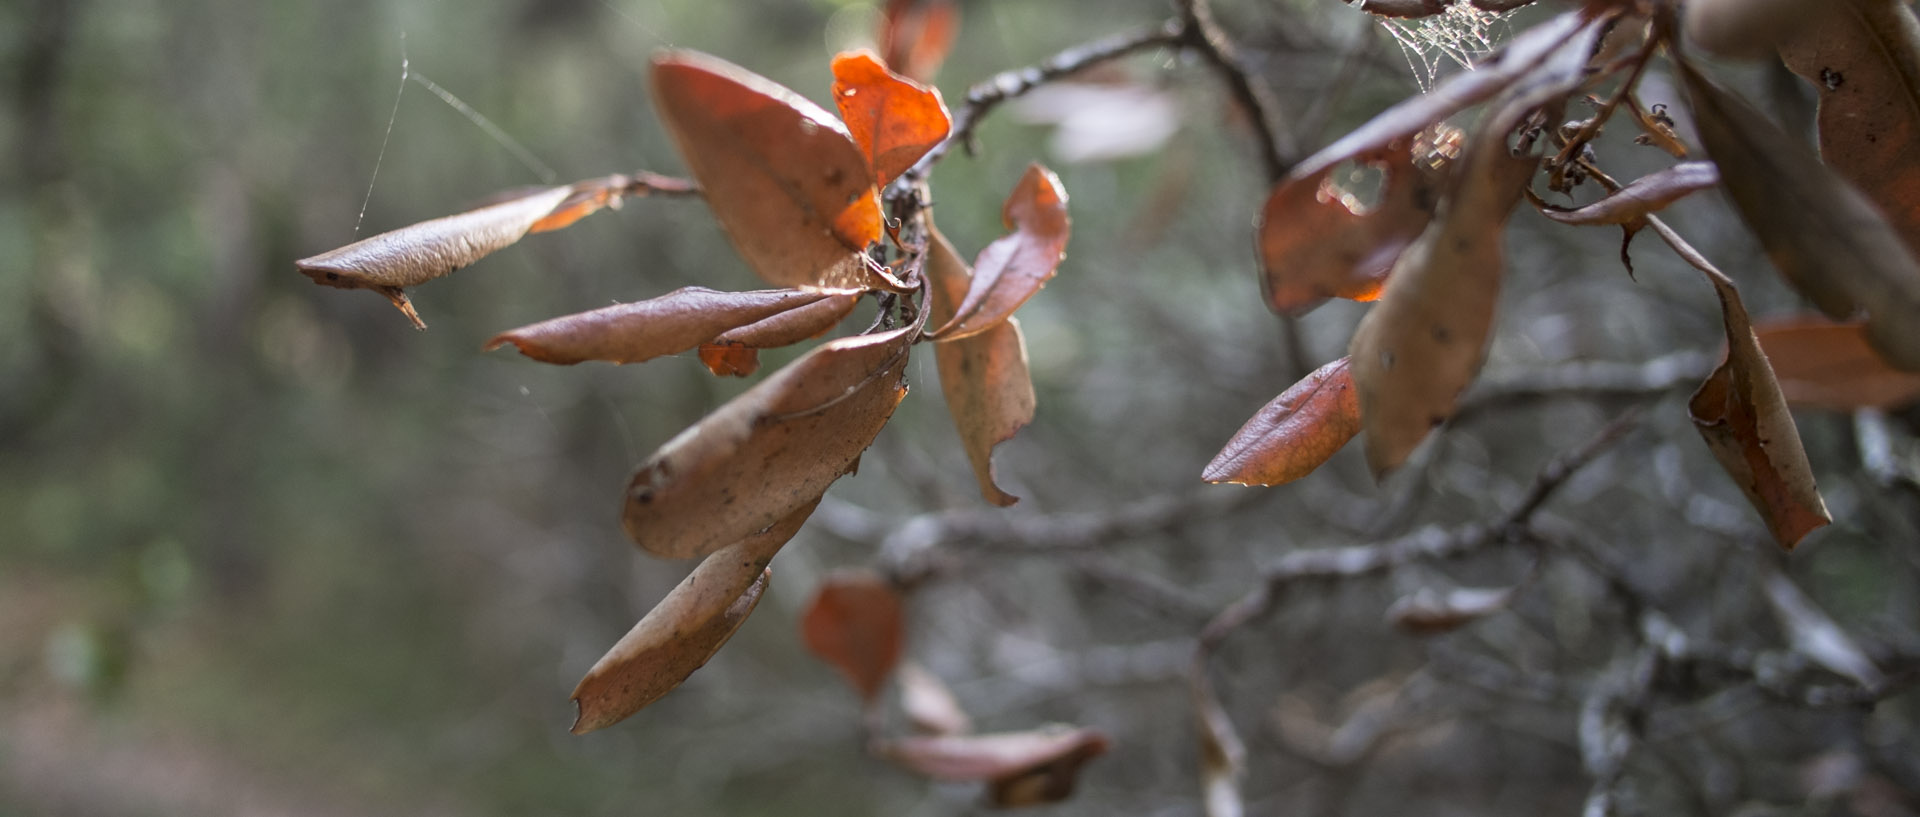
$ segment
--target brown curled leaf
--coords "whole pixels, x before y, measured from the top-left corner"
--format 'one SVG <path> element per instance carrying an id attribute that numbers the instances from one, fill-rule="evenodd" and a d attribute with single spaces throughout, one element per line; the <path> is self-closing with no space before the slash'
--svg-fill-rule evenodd
<path id="1" fill-rule="evenodd" d="M 1894 409 L 1920 402 L 1920 375 L 1891 368 L 1872 350 L 1861 324 L 1837 324 L 1805 319 L 1771 321 L 1753 328 L 1788 405 L 1847 411 L 1863 408 Z"/>
<path id="2" fill-rule="evenodd" d="M 1920 267 L 1907 245 L 1870 201 L 1825 165 L 1795 137 L 1788 134 L 1744 101 L 1682 62 L 1676 67 L 1689 94 L 1700 139 L 1721 171 L 1723 187 L 1737 210 L 1782 275 L 1831 319 L 1846 321 L 1865 316 L 1870 342 L 1888 363 L 1906 371 L 1920 371 Z"/>
<path id="3" fill-rule="evenodd" d="M 1066 192 L 1053 172 L 1035 163 L 1029 167 L 1002 208 L 1004 224 L 1014 232 L 991 243 L 976 259 L 971 287 L 948 321 L 930 335 L 947 342 L 983 332 L 1007 319 L 1052 277 L 1063 258 L 1070 232 Z"/>
<path id="4" fill-rule="evenodd" d="M 1542 215 L 1557 222 L 1576 225 L 1642 225 L 1646 215 L 1659 211 L 1691 193 L 1719 185 L 1719 174 L 1712 162 L 1683 162 L 1639 178 L 1596 202 L 1571 210 L 1541 209 Z"/>
<path id="5" fill-rule="evenodd" d="M 902 711 L 914 728 L 922 733 L 934 735 L 960 735 L 972 731 L 971 720 L 947 685 L 931 672 L 912 662 L 904 662 L 898 668 Z"/>
<path id="6" fill-rule="evenodd" d="M 1036 405 L 1024 339 L 1017 319 L 1010 318 L 974 336 L 934 345 L 943 393 L 984 498 L 995 505 L 1010 506 L 1019 500 L 1001 489 L 993 479 L 992 451 L 1032 421 Z M 951 319 L 959 303 L 969 291 L 972 275 L 946 237 L 932 228 L 925 271 L 931 282 L 930 322 L 943 323 Z"/>
<path id="7" fill-rule="evenodd" d="M 892 72 L 870 51 L 839 53 L 830 64 L 835 78 L 831 93 L 851 136 L 865 156 L 877 186 L 884 187 L 945 138 L 951 127 L 951 117 L 938 91 Z"/>
<path id="8" fill-rule="evenodd" d="M 643 550 L 669 559 L 703 556 L 764 527 L 820 497 L 831 483 L 851 470 L 907 392 L 905 378 L 908 349 L 923 324 L 914 323 L 889 332 L 833 340 L 813 350 L 730 401 L 665 444 L 638 467 L 627 489 L 622 522 L 627 535 Z"/>
<path id="9" fill-rule="evenodd" d="M 938 780 L 957 782 L 985 781 L 990 784 L 989 801 L 999 806 L 1016 806 L 1055 802 L 1070 797 L 1079 770 L 1086 762 L 1108 750 L 1109 740 L 1097 730 L 1069 727 L 1051 727 L 1021 732 L 955 736 L 917 736 L 881 741 L 875 745 L 875 753 L 914 772 Z"/>
<path id="10" fill-rule="evenodd" d="M 741 376 L 752 374 L 759 368 L 758 350 L 782 347 L 820 336 L 831 330 L 850 313 L 863 293 L 847 292 L 830 294 L 819 300 L 727 331 L 699 346 L 699 357 L 714 374 Z"/>
<path id="11" fill-rule="evenodd" d="M 297 269 L 319 284 L 346 289 L 370 289 L 385 296 L 419 329 L 426 328 L 404 293 L 404 289 L 449 274 L 517 241 L 572 194 L 570 186 L 542 187 L 509 200 L 390 231 L 296 262 Z"/>
<path id="12" fill-rule="evenodd" d="M 859 252 L 883 235 L 878 196 L 865 160 L 840 121 L 803 97 L 763 77 L 712 56 L 690 51 L 668 51 L 653 59 L 652 83 L 655 105 L 691 169 L 718 221 L 747 262 L 763 279 L 780 286 L 853 289 L 867 287 L 872 279 Z"/>
<path id="13" fill-rule="evenodd" d="M 1443 592 L 1428 588 L 1423 588 L 1398 600 L 1387 610 L 1386 617 L 1391 624 L 1412 634 L 1424 636 L 1445 633 L 1482 619 L 1507 608 L 1514 594 L 1513 588 L 1454 588 Z"/>
<path id="14" fill-rule="evenodd" d="M 1202 477 L 1206 482 L 1248 485 L 1279 485 L 1304 477 L 1326 462 L 1360 431 L 1360 408 L 1349 370 L 1349 358 L 1343 357 L 1319 368 L 1272 400 L 1242 427 L 1204 470 Z"/>
<path id="15" fill-rule="evenodd" d="M 785 289 L 727 293 L 701 287 L 684 287 L 664 295 L 636 303 L 620 304 L 536 323 L 497 335 L 484 347 L 489 350 L 511 343 L 527 356 L 548 363 L 568 365 L 590 360 L 635 363 L 692 350 L 728 331 L 836 298 L 857 299 L 857 294 Z"/>
<path id="16" fill-rule="evenodd" d="M 568 196 L 547 215 L 533 225 L 529 232 L 536 233 L 562 229 L 601 209 L 619 209 L 624 199 L 659 193 L 665 195 L 690 195 L 699 192 L 690 181 L 643 172 L 630 176 L 619 174 L 574 183 Z"/>
<path id="17" fill-rule="evenodd" d="M 817 657 L 837 669 L 865 702 L 874 700 L 901 657 L 904 644 L 903 602 L 891 583 L 872 570 L 850 569 L 832 572 L 822 582 L 801 613 L 800 630 L 803 644 Z"/>
<path id="18" fill-rule="evenodd" d="M 637 712 L 678 686 L 723 646 L 754 609 L 765 590 L 770 574 L 768 563 L 778 550 L 797 533 L 818 503 L 808 503 L 775 524 L 709 556 L 634 626 L 584 677 L 571 695 L 579 710 L 571 732 L 578 735 L 609 726 Z"/>

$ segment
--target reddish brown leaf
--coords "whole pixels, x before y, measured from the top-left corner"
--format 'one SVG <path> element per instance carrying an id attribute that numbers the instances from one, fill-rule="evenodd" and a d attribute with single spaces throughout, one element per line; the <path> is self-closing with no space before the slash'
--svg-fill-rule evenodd
<path id="1" fill-rule="evenodd" d="M 664 445 L 636 470 L 627 492 L 622 524 L 630 538 L 644 550 L 669 559 L 701 556 L 761 529 L 821 496 L 831 483 L 851 470 L 907 391 L 904 381 L 909 346 L 923 324 L 914 323 L 886 333 L 836 339 L 819 347 L 732 400 Z"/>
<path id="2" fill-rule="evenodd" d="M 1014 232 L 991 243 L 976 259 L 971 287 L 951 318 L 932 334 L 945 342 L 975 335 L 1003 322 L 1052 278 L 1064 255 L 1070 232 L 1066 193 L 1055 174 L 1036 163 L 1030 166 L 1003 207 L 1003 222 Z"/>
<path id="3" fill-rule="evenodd" d="M 874 700 L 900 658 L 904 646 L 902 600 L 889 582 L 878 574 L 867 570 L 841 570 L 827 576 L 801 614 L 801 634 L 803 643 L 814 655 L 837 669 L 864 700 Z"/>
<path id="4" fill-rule="evenodd" d="M 677 687 L 725 644 L 759 602 L 770 576 L 769 560 L 800 529 L 817 503 L 808 503 L 770 527 L 708 557 L 646 615 L 584 676 L 571 697 L 580 707 L 572 732 L 579 735 L 610 725 L 628 717 Z"/>
<path id="5" fill-rule="evenodd" d="M 884 10 L 877 40 L 887 65 L 897 72 L 924 82 L 931 80 L 950 49 L 958 28 L 958 8 L 953 0 L 889 0 Z"/>
<path id="6" fill-rule="evenodd" d="M 829 331 L 851 312 L 863 293 L 834 293 L 818 301 L 727 331 L 699 347 L 699 357 L 715 375 L 751 375 L 759 366 L 757 350 L 782 347 L 819 336 Z"/>
<path id="7" fill-rule="evenodd" d="M 912 662 L 905 662 L 898 667 L 902 710 L 912 725 L 921 732 L 936 735 L 956 735 L 971 732 L 971 721 L 947 685 L 929 671 Z"/>
<path id="8" fill-rule="evenodd" d="M 1771 322 L 1755 327 L 1755 333 L 1789 405 L 1849 411 L 1861 408 L 1894 409 L 1920 401 L 1920 374 L 1899 371 L 1887 365 L 1872 349 L 1861 324 L 1833 324 L 1822 321 L 1790 320 Z"/>
<path id="9" fill-rule="evenodd" d="M 1552 220 L 1573 225 L 1641 225 L 1646 215 L 1660 211 L 1686 195 L 1719 185 L 1719 174 L 1712 162 L 1684 162 L 1641 177 L 1596 202 L 1571 210 L 1542 209 L 1540 213 Z"/>
<path id="10" fill-rule="evenodd" d="M 1036 402 L 1027 362 L 1025 342 L 1017 319 L 1011 318 L 976 335 L 934 346 L 943 392 L 984 498 L 995 505 L 1008 506 L 1019 500 L 999 488 L 992 476 L 992 453 L 995 446 L 1010 439 L 1033 419 Z M 932 229 L 925 271 L 931 282 L 930 322 L 943 323 L 953 318 L 956 308 L 969 291 L 972 275 L 945 236 Z"/>
<path id="11" fill-rule="evenodd" d="M 1456 588 L 1443 592 L 1424 588 L 1396 601 L 1386 612 L 1388 621 L 1401 629 L 1416 635 L 1434 635 L 1451 631 L 1506 609 L 1512 599 L 1513 588 Z"/>
<path id="12" fill-rule="evenodd" d="M 617 174 L 598 179 L 586 180 L 572 184 L 569 196 L 554 208 L 552 212 L 533 225 L 529 232 L 536 233 L 562 229 L 593 213 L 606 208 L 618 209 L 625 198 L 647 195 L 654 192 L 683 195 L 697 192 L 697 188 L 685 180 L 645 172 L 631 176 Z"/>
<path id="13" fill-rule="evenodd" d="M 1771 56 L 1776 47 L 1815 18 L 1820 7 L 1847 0 L 1689 0 L 1684 6 L 1684 28 L 1689 38 L 1707 51 L 1727 57 L 1761 58 Z"/>
<path id="14" fill-rule="evenodd" d="M 443 276 L 516 242 L 572 194 L 569 186 L 538 188 L 513 199 L 383 233 L 325 253 L 297 261 L 297 269 L 317 283 L 344 289 L 370 289 L 387 297 L 417 328 L 425 328 L 403 289 Z"/>
<path id="15" fill-rule="evenodd" d="M 1321 367 L 1276 397 L 1243 426 L 1206 468 L 1202 476 L 1207 482 L 1249 485 L 1280 485 L 1306 476 L 1336 454 L 1361 429 L 1360 408 L 1349 370 L 1349 358 L 1343 357 Z"/>
<path id="16" fill-rule="evenodd" d="M 590 360 L 633 363 L 691 350 L 727 332 L 839 297 L 850 302 L 858 295 L 794 290 L 765 290 L 745 292 L 722 292 L 700 287 L 685 287 L 662 296 L 639 302 L 612 306 L 532 324 L 497 335 L 484 348 L 491 350 L 512 342 L 524 355 L 544 362 L 568 365 Z"/>
<path id="17" fill-rule="evenodd" d="M 992 785 L 988 796 L 996 805 L 1009 806 L 1054 802 L 1070 796 L 1080 766 L 1108 750 L 1108 738 L 1093 729 L 1065 727 L 1051 727 L 1033 731 L 980 735 L 911 737 L 879 742 L 876 753 L 912 771 L 939 780 L 959 782 L 987 781 Z"/>
<path id="18" fill-rule="evenodd" d="M 865 159 L 840 121 L 803 97 L 763 77 L 709 55 L 673 50 L 655 58 L 652 79 L 655 103 L 723 228 L 751 267 L 766 280 L 780 286 L 864 287 L 872 280 L 858 251 L 882 237 L 878 195 Z"/>
<path id="19" fill-rule="evenodd" d="M 877 184 L 883 187 L 916 163 L 920 157 L 945 138 L 951 127 L 951 117 L 938 91 L 891 72 L 869 51 L 839 53 L 832 61 L 834 99 L 854 141 L 865 156 Z"/>

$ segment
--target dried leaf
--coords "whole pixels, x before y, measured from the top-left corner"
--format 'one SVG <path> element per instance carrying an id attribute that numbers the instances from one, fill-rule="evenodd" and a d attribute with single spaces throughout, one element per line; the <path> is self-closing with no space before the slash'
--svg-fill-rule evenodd
<path id="1" fill-rule="evenodd" d="M 640 710 L 678 686 L 723 646 L 757 605 L 770 578 L 769 560 L 802 527 L 817 503 L 808 503 L 770 527 L 710 555 L 648 613 L 584 677 L 571 696 L 580 709 L 571 731 L 579 735 L 614 724 Z"/>
<path id="2" fill-rule="evenodd" d="M 1203 675 L 1195 675 L 1191 688 L 1197 716 L 1204 814 L 1208 817 L 1239 817 L 1246 811 L 1239 785 L 1246 772 L 1246 749 L 1231 720 L 1220 703 L 1210 681 Z M 1203 667 L 1195 672 L 1205 673 Z"/>
<path id="3" fill-rule="evenodd" d="M 1423 588 L 1399 599 L 1386 611 L 1387 620 L 1396 627 L 1416 635 L 1433 635 L 1451 631 L 1506 609 L 1512 599 L 1514 588 L 1455 588 L 1442 592 L 1429 588 Z"/>
<path id="4" fill-rule="evenodd" d="M 1806 534 L 1831 522 L 1781 390 L 1754 333 L 1745 309 L 1731 282 L 1709 273 L 1723 309 L 1729 348 L 1728 359 L 1698 388 L 1689 405 L 1692 420 L 1713 454 L 1760 514 L 1777 542 L 1791 550 Z"/>
<path id="5" fill-rule="evenodd" d="M 856 145 L 863 152 L 877 184 L 883 187 L 911 167 L 949 133 L 952 119 L 937 89 L 927 87 L 892 72 L 870 51 L 840 53 L 832 61 L 834 100 Z"/>
<path id="6" fill-rule="evenodd" d="M 959 25 L 958 8 L 953 0 L 889 0 L 884 11 L 877 40 L 887 65 L 897 72 L 922 81 L 930 81 L 950 50 Z"/>
<path id="7" fill-rule="evenodd" d="M 830 484 L 852 469 L 907 391 L 904 381 L 909 346 L 921 327 L 917 323 L 884 333 L 837 339 L 824 344 L 732 400 L 664 445 L 636 470 L 627 492 L 622 525 L 631 539 L 645 551 L 667 558 L 699 557 L 762 528 L 820 497 Z"/>
<path id="8" fill-rule="evenodd" d="M 921 732 L 934 735 L 956 735 L 968 733 L 972 728 L 971 721 L 947 685 L 929 671 L 911 661 L 899 665 L 898 677 L 900 682 L 902 710 L 911 724 Z"/>
<path id="9" fill-rule="evenodd" d="M 1723 186 L 1744 221 L 1791 284 L 1834 320 L 1854 320 L 1864 312 L 1871 343 L 1889 363 L 1906 371 L 1920 371 L 1920 267 L 1904 242 L 1869 201 L 1819 161 L 1797 138 L 1790 136 L 1752 107 L 1682 62 L 1677 69 L 1687 88 L 1700 137 L 1721 171 Z"/>
<path id="10" fill-rule="evenodd" d="M 1641 177 L 1596 202 L 1571 210 L 1541 209 L 1542 216 L 1561 223 L 1579 225 L 1636 225 L 1644 223 L 1645 216 L 1663 209 L 1688 194 L 1719 185 L 1719 174 L 1712 162 L 1684 162 Z"/>
<path id="11" fill-rule="evenodd" d="M 1010 439 L 1033 419 L 1036 404 L 1023 336 L 1017 319 L 1010 318 L 974 336 L 934 345 L 943 393 L 984 498 L 995 505 L 1010 506 L 1019 500 L 999 488 L 992 476 L 992 453 L 995 446 Z M 925 268 L 931 284 L 930 322 L 944 323 L 953 317 L 957 306 L 968 293 L 972 276 L 946 237 L 933 228 Z"/>
<path id="12" fill-rule="evenodd" d="M 1684 5 L 1684 29 L 1691 40 L 1707 51 L 1726 57 L 1762 58 L 1771 56 L 1777 46 L 1815 17 L 1819 7 L 1847 0 L 1689 0 Z"/>
<path id="13" fill-rule="evenodd" d="M 841 570 L 827 576 L 803 610 L 800 624 L 802 640 L 810 652 L 839 671 L 864 700 L 873 701 L 902 655 L 904 635 L 902 600 L 887 579 L 869 570 Z"/>
<path id="14" fill-rule="evenodd" d="M 997 806 L 1018 806 L 1060 801 L 1070 796 L 1081 765 L 1108 750 L 1108 739 L 1097 731 L 1088 728 L 1050 727 L 1032 731 L 960 736 L 921 736 L 882 741 L 875 746 L 876 753 L 910 770 L 935 779 L 955 782 L 988 781 L 991 785 L 989 799 Z"/>
<path id="15" fill-rule="evenodd" d="M 677 142 L 717 219 L 748 263 L 763 278 L 779 286 L 812 286 L 849 289 L 866 287 L 872 278 L 858 252 L 882 236 L 878 194 L 865 159 L 839 120 L 801 96 L 765 78 L 714 57 L 692 51 L 669 51 L 655 58 L 652 79 L 656 107 Z"/>
<path id="16" fill-rule="evenodd" d="M 767 317 L 755 322 L 725 332 L 699 347 L 699 357 L 715 375 L 750 375 L 759 368 L 758 350 L 783 347 L 822 335 L 832 329 L 851 312 L 863 293 L 832 293 L 818 301 Z"/>
<path id="17" fill-rule="evenodd" d="M 536 233 L 562 229 L 593 213 L 606 208 L 618 209 L 625 198 L 657 193 L 682 195 L 696 193 L 697 189 L 689 181 L 643 172 L 632 176 L 616 174 L 598 179 L 586 180 L 572 184 L 569 196 L 554 208 L 552 212 L 533 225 L 529 232 Z"/>
<path id="18" fill-rule="evenodd" d="M 345 289 L 370 289 L 387 297 L 418 329 L 426 328 L 403 291 L 405 287 L 417 285 L 460 269 L 491 253 L 515 243 L 573 193 L 571 186 L 539 188 L 513 199 L 383 233 L 322 254 L 296 261 L 298 270 L 320 284 Z"/>
<path id="19" fill-rule="evenodd" d="M 1849 411 L 1862 408 L 1895 409 L 1920 401 L 1920 375 L 1892 369 L 1871 349 L 1861 324 L 1834 324 L 1821 321 L 1791 320 L 1770 322 L 1755 327 L 1755 333 L 1789 405 Z"/>
<path id="20" fill-rule="evenodd" d="M 824 300 L 847 299 L 849 305 L 858 295 L 787 289 L 743 292 L 722 292 L 700 287 L 684 287 L 662 296 L 634 303 L 621 304 L 540 322 L 497 335 L 484 348 L 491 350 L 511 342 L 526 356 L 548 363 L 568 365 L 590 360 L 633 363 L 692 350 L 726 332 L 808 307 Z"/>
<path id="21" fill-rule="evenodd" d="M 1212 483 L 1227 482 L 1244 485 L 1279 485 L 1304 477 L 1332 457 L 1361 429 L 1360 408 L 1349 370 L 1349 358 L 1343 357 L 1319 368 L 1272 400 L 1241 428 L 1206 468 L 1201 478 Z"/>
<path id="22" fill-rule="evenodd" d="M 1003 222 L 1014 232 L 991 243 L 976 259 L 971 287 L 949 320 L 931 334 L 944 342 L 975 335 L 1003 322 L 1052 278 L 1063 257 L 1070 231 L 1066 193 L 1054 173 L 1035 163 L 1025 173 L 1003 207 Z"/>

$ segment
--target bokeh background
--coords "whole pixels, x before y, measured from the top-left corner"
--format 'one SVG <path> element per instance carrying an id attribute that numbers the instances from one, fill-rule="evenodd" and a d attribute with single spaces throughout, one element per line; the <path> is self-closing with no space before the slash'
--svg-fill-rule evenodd
<path id="1" fill-rule="evenodd" d="M 292 261 L 376 232 L 459 210 L 503 188 L 639 169 L 684 172 L 646 97 L 647 56 L 668 45 L 714 52 L 825 102 L 830 54 L 871 37 L 874 4 L 823 0 L 343 0 L 16 0 L 0 7 L 0 815 L 964 814 L 980 807 L 972 786 L 927 784 L 864 754 L 855 697 L 797 643 L 794 614 L 825 570 L 882 561 L 876 541 L 930 515 L 1097 518 L 1152 502 L 1203 503 L 1201 511 L 1064 554 L 955 545 L 913 603 L 909 655 L 949 681 L 984 729 L 1019 729 L 1057 720 L 1099 727 L 1115 739 L 1059 814 L 1198 814 L 1196 762 L 1185 673 L 1196 629 L 1277 554 L 1493 517 L 1555 452 L 1577 445 L 1625 407 L 1646 406 L 1640 429 L 1569 485 L 1551 511 L 1594 536 L 1692 633 L 1760 648 L 1782 639 L 1755 587 L 1777 561 L 1842 623 L 1909 651 L 1915 640 L 1915 495 L 1862 477 L 1852 418 L 1808 413 L 1801 425 L 1838 523 L 1784 562 L 1686 423 L 1687 381 L 1634 391 L 1487 395 L 1400 481 L 1377 488 L 1352 449 L 1306 483 L 1262 492 L 1200 485 L 1199 470 L 1246 418 L 1309 366 L 1340 355 L 1363 306 L 1333 303 L 1300 322 L 1297 347 L 1259 302 L 1249 228 L 1266 188 L 1243 121 L 1202 64 L 1162 51 L 1104 68 L 1099 93 L 1001 110 L 980 130 L 981 155 L 949 157 L 933 176 L 939 224 L 968 255 L 999 234 L 999 203 L 1030 160 L 1055 166 L 1072 197 L 1074 239 L 1062 274 L 1022 311 L 1040 400 L 1039 420 L 1001 453 L 1003 483 L 1024 502 L 1000 512 L 979 501 L 927 357 L 912 364 L 913 395 L 817 521 L 778 558 L 768 599 L 724 651 L 680 690 L 622 725 L 577 739 L 567 695 L 586 668 L 690 567 L 639 555 L 620 534 L 616 509 L 629 469 L 655 447 L 753 381 L 713 379 L 690 355 L 637 366 L 547 367 L 479 346 L 501 329 L 685 286 L 757 287 L 699 201 L 643 199 L 517 246 L 413 293 L 430 331 L 417 333 L 377 295 L 314 287 Z M 1232 642 L 1217 662 L 1224 695 L 1254 750 L 1247 791 L 1256 813 L 1571 814 L 1584 796 L 1572 698 L 1527 703 L 1448 681 L 1430 667 L 1441 652 L 1581 682 L 1621 650 L 1626 630 L 1592 577 L 1551 562 L 1513 613 L 1429 642 L 1392 631 L 1379 615 L 1398 594 L 1425 583 L 1510 583 L 1528 570 L 1521 552 L 1306 593 Z M 1620 271 L 1615 232 L 1556 228 L 1520 212 L 1489 379 L 1663 358 L 1704 374 L 1722 340 L 1711 290 L 1648 241 L 1636 249 L 1637 282 Z M 1823 813 L 1807 773 L 1827 761 L 1911 795 L 1912 695 L 1868 711 L 1805 714 L 1763 702 L 1640 754 L 1646 797 L 1698 813 Z M 1274 92 L 1288 149 L 1312 149 L 1419 87 L 1418 74 L 1383 27 L 1334 0 L 1221 1 L 1220 16 Z M 975 0 L 937 84 L 955 101 L 970 82 L 1172 13 L 1164 0 Z M 1330 768 L 1284 738 L 1288 723 L 1337 721 L 1368 691 L 1419 677 L 1426 693 L 1412 736 L 1360 763 Z M 1740 279 L 1756 314 L 1799 310 L 1717 200 L 1684 203 L 1674 219 Z M 500 127 L 532 162 L 401 72 L 403 63 Z M 1807 104 L 1793 84 L 1749 70 L 1747 87 L 1790 115 Z M 1601 155 L 1618 177 L 1662 162 L 1620 139 Z"/>

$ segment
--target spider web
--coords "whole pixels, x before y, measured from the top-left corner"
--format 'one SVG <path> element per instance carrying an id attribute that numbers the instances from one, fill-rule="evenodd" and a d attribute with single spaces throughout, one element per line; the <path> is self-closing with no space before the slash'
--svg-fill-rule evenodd
<path id="1" fill-rule="evenodd" d="M 1479 59 L 1492 52 L 1509 31 L 1506 22 L 1510 14 L 1485 11 L 1458 1 L 1442 13 L 1416 19 L 1377 18 L 1382 26 L 1401 48 L 1423 93 L 1432 89 L 1444 67 L 1450 63 L 1470 70 Z"/>

